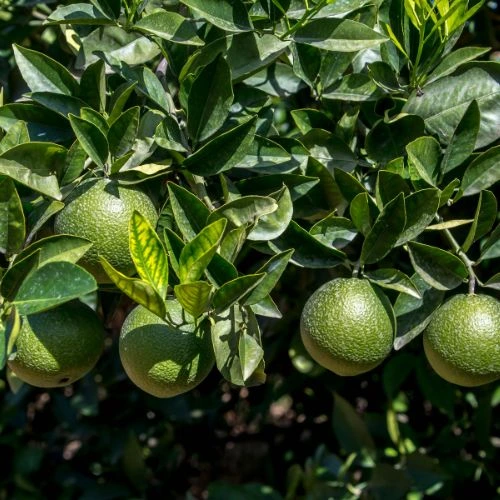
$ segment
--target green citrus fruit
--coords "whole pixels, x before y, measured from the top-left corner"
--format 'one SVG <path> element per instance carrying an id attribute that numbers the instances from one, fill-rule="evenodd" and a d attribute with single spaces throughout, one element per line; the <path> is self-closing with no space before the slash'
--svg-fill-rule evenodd
<path id="1" fill-rule="evenodd" d="M 467 387 L 471 387 L 485 384 L 500 378 L 500 302 L 493 297 L 486 295 L 470 295 L 458 294 L 451 298 L 435 311 L 429 324 L 424 332 L 423 341 L 426 356 L 433 369 L 443 378 L 452 383 Z"/>
<path id="2" fill-rule="evenodd" d="M 394 332 L 388 299 L 371 285 L 369 281 L 355 278 L 337 278 L 325 284 L 313 293 L 305 305 L 301 317 L 301 334 L 304 345 L 313 359 L 322 366 L 339 375 L 348 376 L 356 375 L 369 371 L 381 363 L 392 349 Z"/>
<path id="3" fill-rule="evenodd" d="M 192 389 L 204 380 L 213 367 L 214 357 L 209 322 L 204 320 L 196 324 L 190 321 L 177 300 L 168 300 L 166 304 L 167 308 L 167 319 L 163 320 L 142 306 L 137 306 L 127 317 L 122 327 L 119 343 L 120 358 L 125 371 L 134 384 L 144 391 L 157 397 L 163 398 L 172 397 Z"/>
<path id="4" fill-rule="evenodd" d="M 102 255 L 119 271 L 127 275 L 134 274 L 134 267 L 129 250 L 129 221 L 135 209 L 155 227 L 158 218 L 156 210 L 150 198 L 137 187 L 121 186 L 117 182 L 106 179 L 93 179 L 83 183 L 71 192 L 66 201 L 66 206 L 56 215 L 54 229 L 57 234 L 69 234 L 85 238 L 91 241 L 93 245 L 78 263 L 93 274 L 99 283 L 110 283 L 109 278 L 100 264 L 98 256 Z"/>
<path id="5" fill-rule="evenodd" d="M 78 301 L 73 301 L 44 312 L 27 316 L 23 319 L 21 328 L 16 341 L 16 351 L 9 357 L 8 364 L 11 369 L 19 379 L 33 386 L 50 388 L 64 386 L 72 383 L 81 378 L 95 366 L 103 350 L 104 336 L 104 329 L 96 313 L 89 307 Z"/>

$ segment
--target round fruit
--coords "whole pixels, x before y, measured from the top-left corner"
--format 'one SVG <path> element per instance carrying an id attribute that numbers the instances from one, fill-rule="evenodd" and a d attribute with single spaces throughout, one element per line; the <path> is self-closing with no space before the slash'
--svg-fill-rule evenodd
<path id="1" fill-rule="evenodd" d="M 339 375 L 348 376 L 356 375 L 369 371 L 381 363 L 392 349 L 394 333 L 393 322 L 389 313 L 390 304 L 387 298 L 373 287 L 369 281 L 356 278 L 337 278 L 325 284 L 313 293 L 305 305 L 301 317 L 301 332 L 302 340 L 311 357 L 322 366 Z"/>
<path id="2" fill-rule="evenodd" d="M 431 366 L 443 379 L 461 386 L 470 387 L 481 385 L 500 379 L 500 302 L 493 297 L 486 295 L 468 295 L 460 294 L 452 297 L 436 310 L 423 335 L 423 343 L 426 356 Z"/>
<path id="3" fill-rule="evenodd" d="M 134 266 L 129 250 L 129 221 L 135 209 L 155 227 L 158 218 L 156 210 L 150 198 L 142 191 L 136 187 L 122 186 L 115 181 L 107 179 L 93 179 L 83 183 L 71 192 L 66 201 L 66 206 L 56 215 L 54 229 L 57 234 L 69 234 L 85 238 L 93 242 L 93 246 L 89 249 L 78 263 L 93 274 L 99 283 L 109 283 L 110 280 L 101 265 L 98 256 L 102 255 L 119 271 L 127 275 L 134 274 Z"/>
<path id="4" fill-rule="evenodd" d="M 9 357 L 8 365 L 18 378 L 27 383 L 34 386 L 47 388 L 65 386 L 72 383 L 81 378 L 95 366 L 102 352 L 104 343 L 104 329 L 98 317 L 92 309 L 79 301 L 73 301 L 44 312 L 27 316 L 23 319 L 21 328 L 16 341 L 16 351 Z"/>
<path id="5" fill-rule="evenodd" d="M 196 324 L 189 321 L 178 301 L 170 300 L 166 302 L 167 310 L 167 321 L 163 320 L 142 306 L 137 306 L 127 317 L 122 327 L 119 343 L 120 358 L 125 371 L 134 384 L 144 391 L 160 398 L 172 397 L 192 389 L 204 380 L 213 367 L 214 358 L 209 321 L 202 321 Z"/>

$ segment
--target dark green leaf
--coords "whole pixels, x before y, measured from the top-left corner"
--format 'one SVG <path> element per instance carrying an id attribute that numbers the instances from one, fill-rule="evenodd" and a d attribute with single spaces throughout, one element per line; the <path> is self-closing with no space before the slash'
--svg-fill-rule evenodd
<path id="1" fill-rule="evenodd" d="M 360 102 L 375 101 L 382 96 L 382 92 L 378 86 L 366 74 L 354 73 L 345 76 L 342 79 L 325 89 L 322 95 L 323 98 L 328 99 L 352 102 Z"/>
<path id="2" fill-rule="evenodd" d="M 171 12 L 163 10 L 158 10 L 143 17 L 134 25 L 134 29 L 153 35 L 170 42 L 198 46 L 205 44 L 196 34 L 196 25 L 176 12 Z"/>
<path id="3" fill-rule="evenodd" d="M 462 261 L 454 255 L 446 251 L 439 248 L 415 242 L 409 242 L 408 245 L 410 253 L 410 257 L 415 271 L 429 284 L 433 287 L 439 290 L 451 290 L 461 285 L 468 276 L 467 269 Z"/>
<path id="4" fill-rule="evenodd" d="M 325 245 L 340 249 L 346 246 L 357 236 L 358 232 L 351 220 L 344 217 L 340 217 L 333 214 L 330 215 L 316 223 L 309 231 L 316 239 Z"/>
<path id="5" fill-rule="evenodd" d="M 442 143 L 449 143 L 459 123 L 473 100 L 477 101 L 481 117 L 480 127 L 475 147 L 478 148 L 486 146 L 500 137 L 500 114 L 491 112 L 492 109 L 497 109 L 500 104 L 500 86 L 495 67 L 484 66 L 486 67 L 474 67 L 456 76 L 448 76 L 423 87 L 423 94 L 419 95 L 414 91 L 403 108 L 403 112 L 419 115 L 423 118 L 428 129 L 439 136 Z"/>
<path id="6" fill-rule="evenodd" d="M 375 445 L 373 439 L 370 434 L 366 424 L 349 402 L 336 393 L 334 395 L 334 405 L 332 421 L 334 432 L 343 450 L 348 453 L 359 453 L 363 451 L 374 453 L 375 449 Z"/>
<path id="7" fill-rule="evenodd" d="M 282 274 L 285 270 L 289 261 L 295 251 L 292 249 L 278 254 L 272 257 L 262 266 L 256 271 L 255 275 L 264 274 L 263 280 L 258 283 L 257 287 L 252 290 L 246 297 L 244 303 L 246 305 L 254 305 L 266 299 L 277 284 Z"/>
<path id="8" fill-rule="evenodd" d="M 212 135 L 221 127 L 228 115 L 233 99 L 233 94 L 231 82 L 231 74 L 229 66 L 222 56 L 218 56 L 214 61 L 203 68 L 193 82 L 189 91 L 187 106 L 187 127 L 190 137 L 196 142 L 200 142 L 206 139 Z"/>
<path id="9" fill-rule="evenodd" d="M 408 159 L 409 165 L 415 169 L 421 179 L 431 186 L 435 186 L 439 175 L 439 167 L 441 156 L 441 148 L 438 142 L 432 137 L 428 136 L 424 136 L 418 138 L 406 146 L 406 151 L 408 155 Z"/>
<path id="10" fill-rule="evenodd" d="M 360 182 L 351 174 L 341 169 L 336 168 L 334 171 L 334 177 L 337 184 L 343 197 L 345 198 L 347 202 L 351 203 L 356 196 L 361 193 L 366 193 L 366 190 Z"/>
<path id="11" fill-rule="evenodd" d="M 281 319 L 282 315 L 277 306 L 269 295 L 265 298 L 258 303 L 250 305 L 250 309 L 257 315 L 260 315 L 266 317 L 276 319 Z"/>
<path id="12" fill-rule="evenodd" d="M 17 65 L 25 81 L 32 92 L 51 92 L 60 93 L 68 95 L 77 95 L 79 91 L 79 86 L 76 80 L 66 68 L 56 61 L 42 53 L 14 45 L 14 53 Z"/>
<path id="13" fill-rule="evenodd" d="M 69 118 L 71 125 L 80 144 L 85 151 L 95 164 L 103 168 L 108 158 L 109 152 L 109 147 L 107 139 L 97 126 L 90 122 L 70 114 Z"/>
<path id="14" fill-rule="evenodd" d="M 481 191 L 480 194 L 473 222 L 468 234 L 464 242 L 461 246 L 461 248 L 465 253 L 469 250 L 472 244 L 490 231 L 498 216 L 498 209 L 496 197 L 491 191 Z"/>
<path id="15" fill-rule="evenodd" d="M 364 264 L 372 264 L 382 259 L 395 246 L 398 239 L 405 227 L 406 221 L 406 215 L 404 195 L 405 194 L 401 193 L 386 205 L 375 221 L 370 231 L 366 236 L 361 252 L 360 261 Z"/>
<path id="16" fill-rule="evenodd" d="M 18 121 L 13 124 L 7 132 L 0 142 L 0 155 L 6 151 L 18 145 L 29 142 L 30 140 L 28 129 L 26 123 L 23 121 Z"/>
<path id="17" fill-rule="evenodd" d="M 82 75 L 80 82 L 80 96 L 82 100 L 89 104 L 92 108 L 101 113 L 105 112 L 106 106 L 106 82 L 105 65 L 102 60 L 99 60 L 87 67 Z"/>
<path id="18" fill-rule="evenodd" d="M 469 105 L 454 131 L 446 148 L 444 156 L 441 165 L 441 170 L 442 174 L 446 174 L 463 163 L 474 151 L 480 124 L 480 112 L 477 101 L 473 100 Z"/>
<path id="19" fill-rule="evenodd" d="M 16 294 L 19 288 L 26 278 L 34 269 L 38 268 L 40 253 L 40 249 L 23 258 L 17 258 L 13 265 L 4 274 L 0 283 L 0 291 L 3 297 L 10 301 L 12 301 Z"/>
<path id="20" fill-rule="evenodd" d="M 375 203 L 367 192 L 361 192 L 352 199 L 349 209 L 351 219 L 358 230 L 366 237 L 370 232 L 376 219 L 379 215 L 379 211 Z"/>
<path id="21" fill-rule="evenodd" d="M 18 252 L 24 243 L 26 234 L 25 221 L 22 204 L 13 181 L 9 178 L 0 176 L 0 253 L 9 254 L 14 254 Z"/>
<path id="22" fill-rule="evenodd" d="M 356 52 L 360 50 L 376 47 L 388 39 L 386 37 L 376 32 L 364 24 L 347 19 L 324 18 L 313 20 L 309 22 L 297 30 L 292 36 L 295 42 L 308 44 L 322 49 L 337 52 Z"/>
<path id="23" fill-rule="evenodd" d="M 26 242 L 31 242 L 36 234 L 51 217 L 64 208 L 64 203 L 52 200 L 45 200 L 38 205 L 34 210 L 29 213 L 27 221 L 28 222 L 29 232 L 26 238 Z"/>
<path id="24" fill-rule="evenodd" d="M 52 92 L 33 92 L 30 97 L 34 101 L 42 105 L 44 108 L 49 109 L 60 114 L 66 119 L 70 113 L 72 114 L 79 115 L 82 108 L 88 105 L 84 101 L 78 98 L 64 94 Z"/>
<path id="25" fill-rule="evenodd" d="M 77 4 L 65 5 L 59 5 L 50 15 L 47 20 L 49 24 L 63 24 L 86 25 L 102 25 L 115 24 L 114 20 L 110 19 L 102 12 L 94 6 L 87 3 L 75 3 Z"/>
<path id="26" fill-rule="evenodd" d="M 406 197 L 410 192 L 410 188 L 407 182 L 398 174 L 385 170 L 379 170 L 377 177 L 377 180 L 375 194 L 378 208 L 382 209 L 384 205 L 396 197 L 401 191 Z"/>
<path id="27" fill-rule="evenodd" d="M 233 280 L 226 283 L 216 290 L 213 297 L 212 305 L 218 313 L 225 311 L 254 289 L 258 285 L 262 282 L 265 277 L 265 273 L 259 273 L 257 274 L 253 274 L 240 276 Z"/>
<path id="28" fill-rule="evenodd" d="M 417 274 L 411 276 L 411 280 L 420 294 L 421 298 L 417 298 L 405 293 L 401 293 L 396 300 L 394 307 L 397 323 L 397 335 L 394 344 L 394 348 L 398 350 L 402 348 L 410 342 L 424 330 L 430 321 L 433 313 L 440 305 L 444 299 L 445 293 L 432 287 Z"/>
<path id="29" fill-rule="evenodd" d="M 500 180 L 500 170 L 499 166 L 500 158 L 500 146 L 496 146 L 486 151 L 475 158 L 467 168 L 462 179 L 462 188 L 464 192 L 464 196 L 468 196 L 479 193 L 480 191 L 488 188 Z"/>
<path id="30" fill-rule="evenodd" d="M 82 268 L 69 262 L 50 262 L 31 273 L 21 284 L 13 302 L 20 314 L 25 315 L 41 312 L 66 302 L 80 297 L 97 290 L 97 284 L 93 276 Z"/>
<path id="31" fill-rule="evenodd" d="M 231 129 L 217 136 L 194 153 L 183 162 L 183 166 L 195 175 L 208 176 L 217 174 L 231 169 L 244 159 L 254 138 L 256 123 L 256 118 L 251 118 Z"/>
<path id="32" fill-rule="evenodd" d="M 497 225 L 484 244 L 482 248 L 482 252 L 479 261 L 496 258 L 500 256 L 500 225 Z"/>
<path id="33" fill-rule="evenodd" d="M 241 0 L 234 0 L 230 2 L 226 0 L 180 0 L 200 16 L 204 18 L 212 24 L 226 31 L 232 32 L 249 31 L 253 29 L 248 13 L 244 4 Z"/>
<path id="34" fill-rule="evenodd" d="M 256 194 L 263 195 L 267 195 L 277 191 L 284 185 L 289 189 L 292 201 L 294 201 L 305 195 L 319 182 L 319 178 L 302 175 L 294 174 L 274 174 L 258 176 L 243 180 L 235 183 L 239 192 L 244 195 Z"/>
<path id="35" fill-rule="evenodd" d="M 429 188 L 417 191 L 413 193 L 405 198 L 406 222 L 404 230 L 397 240 L 397 245 L 401 245 L 415 238 L 425 230 L 429 226 L 436 216 L 440 200 L 440 193 L 438 189 Z"/>
<path id="36" fill-rule="evenodd" d="M 346 258 L 344 253 L 334 248 L 325 246 L 311 235 L 294 221 L 291 221 L 286 231 L 278 238 L 269 242 L 271 249 L 276 252 L 284 252 L 290 249 L 295 249 L 294 253 L 290 261 L 295 264 L 301 267 L 312 268 L 330 268 L 343 263 Z"/>
<path id="37" fill-rule="evenodd" d="M 297 109 L 291 111 L 291 116 L 302 134 L 305 134 L 312 129 L 320 129 L 329 130 L 333 127 L 333 123 L 329 117 L 322 111 L 310 108 L 312 109 Z"/>
<path id="38" fill-rule="evenodd" d="M 154 137 L 156 142 L 161 148 L 181 152 L 185 152 L 187 151 L 183 134 L 176 119 L 169 115 L 167 115 L 161 123 L 157 126 Z"/>
<path id="39" fill-rule="evenodd" d="M 377 269 L 373 271 L 369 271 L 363 272 L 363 276 L 365 277 L 375 284 L 382 287 L 398 291 L 412 296 L 418 299 L 421 298 L 420 293 L 409 277 L 401 271 L 394 269 Z"/>
<path id="40" fill-rule="evenodd" d="M 169 197 L 176 224 L 185 239 L 190 240 L 196 236 L 207 224 L 207 219 L 210 214 L 209 209 L 196 196 L 186 189 L 171 182 L 168 185 Z"/>
<path id="41" fill-rule="evenodd" d="M 123 113 L 114 121 L 111 123 L 107 137 L 108 139 L 110 152 L 114 157 L 119 157 L 125 154 L 131 150 L 137 135 L 139 123 L 140 108 L 137 106 L 128 109 Z"/>

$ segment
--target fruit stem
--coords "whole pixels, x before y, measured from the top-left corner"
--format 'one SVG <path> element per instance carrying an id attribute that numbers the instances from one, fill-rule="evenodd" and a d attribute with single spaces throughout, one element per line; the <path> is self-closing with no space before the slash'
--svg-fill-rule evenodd
<path id="1" fill-rule="evenodd" d="M 195 193 L 206 205 L 211 211 L 216 210 L 207 192 L 205 182 L 203 177 L 186 172 L 184 175 L 187 181 Z"/>
<path id="2" fill-rule="evenodd" d="M 352 272 L 352 277 L 357 278 L 359 277 L 360 267 L 360 262 L 359 260 L 354 263 L 354 264 Z"/>
<path id="3" fill-rule="evenodd" d="M 472 295 L 475 293 L 476 277 L 473 269 L 474 261 L 470 260 L 459 244 L 454 237 L 449 229 L 445 228 L 443 231 L 446 238 L 455 253 L 462 261 L 466 267 L 469 275 L 468 287 L 469 289 L 469 294 Z M 443 218 L 436 214 L 436 220 L 439 222 L 443 222 Z"/>

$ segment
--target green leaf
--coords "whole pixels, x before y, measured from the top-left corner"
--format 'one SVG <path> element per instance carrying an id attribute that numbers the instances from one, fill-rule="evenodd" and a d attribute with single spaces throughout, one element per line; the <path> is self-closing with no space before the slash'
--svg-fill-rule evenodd
<path id="1" fill-rule="evenodd" d="M 115 21 L 108 17 L 94 6 L 87 3 L 76 3 L 69 5 L 59 5 L 50 15 L 47 20 L 49 24 L 62 24 L 85 25 L 104 25 L 115 24 Z"/>
<path id="2" fill-rule="evenodd" d="M 30 138 L 35 141 L 37 140 L 46 141 L 54 141 L 59 142 L 71 140 L 74 135 L 67 125 L 67 121 L 55 112 L 38 105 L 30 103 L 11 103 L 0 107 L 0 127 L 8 131 L 20 120 L 26 122 Z"/>
<path id="3" fill-rule="evenodd" d="M 246 228 L 243 226 L 241 226 L 228 231 L 227 231 L 222 241 L 220 246 L 219 253 L 222 257 L 230 262 L 234 262 L 244 244 L 246 240 Z"/>
<path id="4" fill-rule="evenodd" d="M 500 168 L 498 167 L 500 160 L 500 146 L 495 146 L 477 156 L 469 165 L 463 175 L 461 186 L 464 192 L 464 196 L 468 196 L 476 194 L 483 190 L 488 188 L 500 180 Z"/>
<path id="5" fill-rule="evenodd" d="M 102 60 L 99 60 L 87 67 L 81 77 L 80 84 L 80 95 L 81 99 L 90 105 L 95 110 L 102 113 L 106 110 L 106 82 L 105 65 Z"/>
<path id="6" fill-rule="evenodd" d="M 179 284 L 174 287 L 174 292 L 177 299 L 185 311 L 186 310 L 193 318 L 197 318 L 202 314 L 208 310 L 213 288 L 210 284 L 205 281 L 195 281 L 195 282 Z"/>
<path id="7" fill-rule="evenodd" d="M 199 46 L 205 43 L 196 35 L 196 27 L 194 23 L 176 12 L 171 12 L 163 10 L 158 10 L 141 18 L 134 26 L 134 28 L 147 34 L 154 35 L 164 40 L 175 43 Z"/>
<path id="8" fill-rule="evenodd" d="M 399 237 L 396 244 L 398 246 L 416 238 L 420 234 L 429 226 L 436 216 L 440 200 L 440 193 L 438 189 L 429 188 L 420 190 L 413 193 L 405 198 L 406 222 L 404 230 Z"/>
<path id="9" fill-rule="evenodd" d="M 70 123 L 81 146 L 96 165 L 103 168 L 108 159 L 109 151 L 109 147 L 108 142 L 105 136 L 96 125 L 86 120 L 80 118 L 71 114 L 69 116 Z"/>
<path id="10" fill-rule="evenodd" d="M 79 86 L 76 80 L 66 68 L 59 63 L 42 53 L 14 45 L 13 49 L 17 65 L 23 78 L 32 92 L 54 92 L 69 95 L 77 95 L 79 91 Z"/>
<path id="11" fill-rule="evenodd" d="M 367 192 L 364 186 L 351 174 L 341 169 L 336 168 L 334 171 L 334 177 L 342 195 L 348 203 L 351 203 L 358 194 Z"/>
<path id="12" fill-rule="evenodd" d="M 0 142 L 0 155 L 12 148 L 16 146 L 21 144 L 28 143 L 30 140 L 29 134 L 26 122 L 22 121 L 18 121 L 10 128 Z"/>
<path id="13" fill-rule="evenodd" d="M 227 219 L 230 225 L 234 227 L 244 226 L 248 224 L 253 225 L 262 217 L 268 214 L 275 212 L 278 208 L 277 201 L 270 197 L 256 196 L 249 195 L 238 198 L 223 205 L 212 212 L 208 218 L 207 222 L 210 223 L 217 220 L 223 219 Z"/>
<path id="14" fill-rule="evenodd" d="M 428 77 L 427 84 L 429 84 L 451 74 L 462 65 L 470 61 L 477 59 L 488 51 L 488 49 L 484 47 L 462 47 L 452 52 L 444 57 L 439 64 Z"/>
<path id="15" fill-rule="evenodd" d="M 467 160 L 474 150 L 480 125 L 480 113 L 477 101 L 473 100 L 469 105 L 454 131 L 446 148 L 444 156 L 441 165 L 441 170 L 442 174 L 446 174 L 460 165 Z"/>
<path id="16" fill-rule="evenodd" d="M 419 335 L 426 327 L 430 321 L 433 313 L 440 305 L 444 299 L 445 293 L 432 287 L 417 274 L 411 277 L 412 284 L 414 284 L 421 298 L 417 298 L 406 293 L 401 293 L 397 298 L 394 305 L 394 310 L 397 322 L 397 335 L 394 342 L 394 348 L 397 350 L 401 349 Z"/>
<path id="17" fill-rule="evenodd" d="M 185 245 L 183 241 L 173 230 L 168 227 L 164 227 L 164 240 L 167 251 L 168 256 L 168 260 L 177 278 L 179 274 L 179 259 L 181 252 Z"/>
<path id="18" fill-rule="evenodd" d="M 35 238 L 36 234 L 50 218 L 64 208 L 64 203 L 52 200 L 45 200 L 38 205 L 37 205 L 35 209 L 28 214 L 28 221 L 29 232 L 26 238 L 26 243 L 31 241 Z"/>
<path id="19" fill-rule="evenodd" d="M 468 234 L 461 248 L 464 252 L 468 251 L 473 243 L 489 232 L 493 226 L 498 216 L 498 207 L 495 195 L 490 191 L 481 191 L 478 202 L 473 222 Z"/>
<path id="20" fill-rule="evenodd" d="M 448 76 L 423 87 L 423 95 L 418 95 L 416 91 L 412 93 L 404 107 L 403 112 L 419 115 L 425 120 L 426 127 L 433 133 L 438 135 L 442 143 L 448 144 L 465 112 L 473 101 L 477 101 L 480 110 L 481 122 L 475 148 L 481 148 L 500 138 L 500 114 L 490 112 L 500 106 L 500 85 L 498 81 L 498 74 L 495 66 L 485 66 L 483 67 L 474 67 L 455 76 Z"/>
<path id="21" fill-rule="evenodd" d="M 24 258 L 18 257 L 13 264 L 5 273 L 2 277 L 0 284 L 0 292 L 3 297 L 9 301 L 13 300 L 19 288 L 26 278 L 34 269 L 38 268 L 39 264 L 40 251 L 36 251 Z"/>
<path id="22" fill-rule="evenodd" d="M 75 97 L 53 92 L 33 92 L 30 96 L 32 100 L 42 105 L 44 108 L 49 109 L 60 114 L 65 118 L 71 113 L 76 115 L 80 115 L 80 110 L 87 105 L 85 102 L 80 99 Z"/>
<path id="23" fill-rule="evenodd" d="M 390 269 L 383 268 L 372 271 L 363 272 L 363 276 L 365 277 L 373 283 L 384 288 L 395 290 L 412 296 L 418 299 L 421 298 L 419 291 L 408 276 L 404 273 L 396 269 L 388 268 Z"/>
<path id="24" fill-rule="evenodd" d="M 246 155 L 254 138 L 256 125 L 256 118 L 251 118 L 223 133 L 218 135 L 207 143 L 184 161 L 182 165 L 188 169 L 191 173 L 202 176 L 209 176 L 218 174 L 231 169 L 237 165 Z"/>
<path id="25" fill-rule="evenodd" d="M 194 238 L 207 224 L 207 219 L 210 214 L 209 209 L 196 196 L 186 189 L 169 181 L 168 186 L 169 197 L 176 224 L 185 239 L 190 240 Z"/>
<path id="26" fill-rule="evenodd" d="M 24 243 L 26 234 L 25 221 L 22 204 L 14 183 L 9 177 L 0 177 L 0 253 L 9 254 L 13 254 L 18 253 Z"/>
<path id="27" fill-rule="evenodd" d="M 366 138 L 365 148 L 370 158 L 380 163 L 386 163 L 405 154 L 407 145 L 412 141 L 424 135 L 425 126 L 424 121 L 420 117 L 412 115 L 402 115 L 396 119 L 386 122 L 382 120 L 378 121 L 371 129 Z"/>
<path id="28" fill-rule="evenodd" d="M 50 262 L 33 271 L 22 283 L 14 299 L 13 304 L 21 315 L 33 314 L 44 311 L 97 290 L 97 284 L 93 276 L 82 268 L 69 262 Z"/>
<path id="29" fill-rule="evenodd" d="M 372 227 L 366 237 L 362 247 L 360 259 L 362 264 L 372 264 L 382 259 L 396 244 L 406 225 L 406 215 L 404 195 L 405 194 L 401 193 L 386 205 L 375 221 Z"/>
<path id="30" fill-rule="evenodd" d="M 468 276 L 467 269 L 462 261 L 454 255 L 437 247 L 415 242 L 409 242 L 408 246 L 410 254 L 410 258 L 415 271 L 431 286 L 439 290 L 451 290 L 461 285 Z"/>
<path id="31" fill-rule="evenodd" d="M 229 66 L 223 56 L 218 56 L 214 61 L 203 68 L 192 83 L 189 92 L 187 102 L 187 129 L 190 136 L 195 143 L 201 142 L 211 136 L 222 126 L 228 115 L 233 99 L 233 92 L 231 82 L 231 74 Z"/>
<path id="32" fill-rule="evenodd" d="M 269 197 L 275 199 L 277 204 L 277 209 L 271 213 L 266 214 L 259 218 L 256 224 L 246 238 L 251 241 L 268 241 L 277 238 L 285 231 L 293 216 L 293 205 L 290 193 L 287 187 L 283 186 L 279 192 L 271 194 Z"/>
<path id="33" fill-rule="evenodd" d="M 253 373 L 258 369 L 264 358 L 264 350 L 255 337 L 244 331 L 240 337 L 239 341 L 238 350 L 242 371 L 243 379 L 245 383 L 249 380 Z"/>
<path id="34" fill-rule="evenodd" d="M 318 128 L 326 130 L 330 130 L 333 126 L 332 120 L 322 111 L 311 108 L 305 109 L 296 109 L 291 111 L 291 116 L 297 126 L 302 134 L 305 134 L 312 129 Z"/>
<path id="35" fill-rule="evenodd" d="M 209 23 L 226 31 L 235 32 L 251 31 L 253 27 L 249 18 L 248 13 L 244 4 L 241 0 L 234 0 L 230 2 L 226 0 L 181 0 L 183 4 L 187 5 L 188 7 L 201 17 L 205 18 Z"/>
<path id="36" fill-rule="evenodd" d="M 248 376 L 249 369 L 245 369 L 244 362 L 240 357 L 240 340 L 242 336 L 247 335 L 251 336 L 260 347 L 261 343 L 259 326 L 254 314 L 249 308 L 243 308 L 238 306 L 234 306 L 215 317 L 215 324 L 212 329 L 212 340 L 216 361 L 217 368 L 225 379 L 234 384 L 240 386 L 250 386 L 265 383 L 264 362 L 262 358 L 250 376 Z M 247 357 L 247 353 L 242 350 L 245 360 Z M 244 343 L 248 343 L 247 339 Z M 254 359 L 253 355 L 250 359 Z"/>
<path id="37" fill-rule="evenodd" d="M 292 36 L 293 40 L 297 43 L 304 43 L 325 50 L 337 52 L 356 52 L 365 49 L 377 47 L 382 43 L 388 39 L 385 36 L 378 33 L 362 23 L 346 19 L 324 18 L 310 21 L 295 32 Z"/>
<path id="38" fill-rule="evenodd" d="M 479 261 L 496 258 L 500 256 L 500 225 L 497 225 L 484 244 L 482 248 L 481 255 Z"/>
<path id="39" fill-rule="evenodd" d="M 348 453 L 359 453 L 363 451 L 373 454 L 375 451 L 375 445 L 365 422 L 347 400 L 343 398 L 338 394 L 334 392 L 334 405 L 332 421 L 333 429 L 342 449 Z"/>
<path id="40" fill-rule="evenodd" d="M 266 173 L 271 173 L 275 174 L 277 170 L 271 171 L 272 168 L 277 169 L 280 174 L 282 172 L 279 166 L 284 164 L 287 171 L 290 170 L 288 163 L 293 157 L 281 146 L 277 143 L 267 138 L 256 135 L 254 140 L 246 156 L 237 166 L 238 168 L 246 170 L 253 169 L 260 172 L 265 169 Z"/>
<path id="41" fill-rule="evenodd" d="M 442 190 L 440 196 L 439 209 L 443 206 L 448 204 L 455 193 L 455 192 L 460 185 L 460 179 L 455 178 L 446 185 Z"/>
<path id="42" fill-rule="evenodd" d="M 62 200 L 62 195 L 59 189 L 57 179 L 55 175 L 40 175 L 28 168 L 17 162 L 0 158 L 0 175 L 4 175 L 40 193 L 48 196 L 57 200 Z"/>
<path id="43" fill-rule="evenodd" d="M 270 248 L 277 253 L 295 249 L 294 253 L 290 261 L 300 267 L 313 268 L 331 268 L 343 263 L 347 256 L 342 252 L 334 248 L 325 246 L 311 235 L 294 221 L 292 220 L 287 229 L 281 236 L 269 242 Z"/>
<path id="44" fill-rule="evenodd" d="M 382 209 L 384 205 L 396 197 L 401 192 L 406 196 L 410 194 L 410 188 L 407 182 L 398 174 L 385 170 L 379 170 L 377 177 L 377 180 L 375 188 L 375 195 L 378 208 Z"/>
<path id="45" fill-rule="evenodd" d="M 269 295 L 279 281 L 289 262 L 294 252 L 294 248 L 289 250 L 282 252 L 273 256 L 262 266 L 256 271 L 255 275 L 264 274 L 264 278 L 258 284 L 245 298 L 244 305 L 255 305 L 265 300 Z"/>
<path id="46" fill-rule="evenodd" d="M 313 236 L 324 245 L 340 249 L 348 245 L 358 234 L 356 228 L 349 218 L 339 217 L 332 213 L 312 226 L 309 232 Z"/>
<path id="47" fill-rule="evenodd" d="M 484 284 L 485 287 L 494 289 L 500 291 L 500 273 L 497 273 L 493 276 L 487 281 Z"/>
<path id="48" fill-rule="evenodd" d="M 166 309 L 165 302 L 152 285 L 140 279 L 128 277 L 116 270 L 104 257 L 100 256 L 99 258 L 103 268 L 111 280 L 120 290 L 137 303 L 147 308 L 147 309 L 163 319 L 166 315 Z"/>
<path id="49" fill-rule="evenodd" d="M 168 284 L 168 260 L 166 252 L 157 234 L 147 219 L 138 212 L 134 211 L 131 217 L 129 225 L 129 241 L 130 253 L 136 269 L 140 277 L 145 281 L 152 285 L 162 299 L 166 299 Z"/>
<path id="50" fill-rule="evenodd" d="M 110 110 L 108 122 L 111 123 L 117 119 L 121 114 L 131 94 L 132 94 L 138 83 L 139 82 L 125 82 L 116 89 L 111 95 L 109 107 Z"/>
<path id="51" fill-rule="evenodd" d="M 62 261 L 76 264 L 92 246 L 92 242 L 84 238 L 71 235 L 55 235 L 39 239 L 27 247 L 19 254 L 19 258 L 24 258 L 39 250 L 39 266 L 52 262 L 57 262 Z"/>
<path id="52" fill-rule="evenodd" d="M 436 186 L 439 174 L 439 166 L 441 158 L 441 148 L 439 143 L 432 137 L 428 136 L 424 136 L 416 139 L 405 147 L 408 155 L 408 162 L 418 173 L 421 179 L 431 186 Z"/>
<path id="53" fill-rule="evenodd" d="M 278 191 L 285 185 L 290 192 L 292 202 L 305 195 L 319 182 L 318 178 L 309 176 L 294 174 L 272 174 L 257 176 L 236 182 L 235 184 L 239 192 L 244 195 L 254 194 L 265 195 Z"/>
<path id="54" fill-rule="evenodd" d="M 128 109 L 123 113 L 114 121 L 111 123 L 107 137 L 109 144 L 109 149 L 111 154 L 116 157 L 120 157 L 130 151 L 132 148 L 138 132 L 139 122 L 140 108 L 137 106 Z"/>
<path id="55" fill-rule="evenodd" d="M 323 99 L 327 99 L 351 102 L 361 102 L 376 101 L 384 94 L 368 75 L 357 73 L 353 73 L 345 76 L 324 90 L 321 95 Z"/>
<path id="56" fill-rule="evenodd" d="M 201 277 L 214 255 L 222 239 L 227 223 L 226 219 L 219 219 L 203 228 L 192 240 L 185 245 L 181 252 L 179 259 L 179 278 L 182 283 L 197 281 Z"/>
<path id="57" fill-rule="evenodd" d="M 216 311 L 216 312 L 220 313 L 226 310 L 241 299 L 262 282 L 265 277 L 265 273 L 256 273 L 237 277 L 237 278 L 226 283 L 216 290 L 213 297 L 212 304 Z"/>
<path id="58" fill-rule="evenodd" d="M 370 232 L 376 219 L 379 215 L 379 211 L 375 203 L 368 193 L 364 192 L 365 193 L 360 193 L 354 197 L 349 207 L 351 219 L 358 230 L 366 237 Z"/>
<path id="59" fill-rule="evenodd" d="M 259 302 L 250 306 L 250 308 L 256 315 L 260 315 L 266 317 L 276 319 L 281 319 L 282 315 L 277 306 L 269 295 Z"/>
<path id="60" fill-rule="evenodd" d="M 181 130 L 179 124 L 175 118 L 169 115 L 168 114 L 156 128 L 154 137 L 156 144 L 165 149 L 181 152 L 186 152 L 185 139 Z"/>

